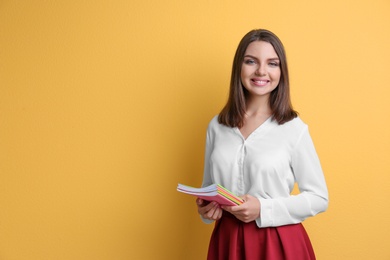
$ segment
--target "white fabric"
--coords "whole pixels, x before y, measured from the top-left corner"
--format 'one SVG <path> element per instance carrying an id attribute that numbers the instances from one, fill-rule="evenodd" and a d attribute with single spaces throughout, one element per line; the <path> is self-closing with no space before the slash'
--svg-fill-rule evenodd
<path id="1" fill-rule="evenodd" d="M 256 221 L 258 227 L 278 226 L 297 223 L 301 222 L 308 217 L 313 216 L 320 212 L 325 211 L 328 205 L 328 193 L 322 169 L 306 124 L 298 117 L 282 125 L 270 118 L 266 121 L 252 133 L 245 140 L 238 128 L 232 128 L 219 124 L 216 115 L 210 123 L 207 131 L 203 187 L 215 183 L 222 185 L 237 195 L 248 194 L 258 198 L 261 204 L 260 217 Z M 296 181 L 301 192 L 297 195 L 290 195 Z M 208 224 L 213 221 L 202 219 Z"/>

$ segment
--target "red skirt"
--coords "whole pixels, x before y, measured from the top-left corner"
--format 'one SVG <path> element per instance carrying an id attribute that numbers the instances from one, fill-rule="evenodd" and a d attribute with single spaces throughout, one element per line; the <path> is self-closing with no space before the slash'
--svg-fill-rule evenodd
<path id="1" fill-rule="evenodd" d="M 208 253 L 208 260 L 312 260 L 316 258 L 309 238 L 302 224 L 296 224 L 277 227 L 273 227 L 261 228 L 257 227 L 256 222 L 245 223 L 239 220 L 225 210 L 221 219 L 216 222 L 211 238 Z"/>

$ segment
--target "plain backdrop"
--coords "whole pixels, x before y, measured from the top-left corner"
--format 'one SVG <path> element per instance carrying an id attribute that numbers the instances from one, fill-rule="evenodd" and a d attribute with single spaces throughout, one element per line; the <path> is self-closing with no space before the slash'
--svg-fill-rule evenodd
<path id="1" fill-rule="evenodd" d="M 204 224 L 200 221 L 193 198 L 176 192 L 177 182 L 199 187 L 202 179 L 203 155 L 207 124 L 226 102 L 232 61 L 235 49 L 243 35 L 253 28 L 265 28 L 277 33 L 286 47 L 290 72 L 293 104 L 308 125 L 324 170 L 330 193 L 330 202 L 328 211 L 304 222 L 319 260 L 390 259 L 389 235 L 390 155 L 389 63 L 390 59 L 390 4 L 389 0 L 335 1 L 258 1 L 205 0 L 189 1 L 176 0 L 46 1 L 19 1 L 1 0 L 0 5 L 0 259 L 8 260 L 79 259 L 109 260 L 116 259 L 204 259 L 213 226 Z"/>

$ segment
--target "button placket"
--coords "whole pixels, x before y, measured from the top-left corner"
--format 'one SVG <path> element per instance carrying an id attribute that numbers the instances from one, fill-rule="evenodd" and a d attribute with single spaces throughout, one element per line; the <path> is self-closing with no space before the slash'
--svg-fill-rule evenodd
<path id="1" fill-rule="evenodd" d="M 244 140 L 240 149 L 238 161 L 239 169 L 239 173 L 237 186 L 239 193 L 239 194 L 243 194 L 244 190 L 244 163 L 246 152 L 246 141 Z"/>

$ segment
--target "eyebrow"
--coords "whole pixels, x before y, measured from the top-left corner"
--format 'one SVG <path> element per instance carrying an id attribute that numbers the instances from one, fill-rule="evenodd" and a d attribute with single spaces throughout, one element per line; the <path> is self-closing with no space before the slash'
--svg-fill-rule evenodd
<path id="1" fill-rule="evenodd" d="M 245 55 L 244 58 L 247 57 L 252 58 L 257 60 L 259 59 L 254 56 L 250 55 Z M 277 57 L 268 59 L 269 60 L 274 60 L 278 61 L 281 60 Z"/>

